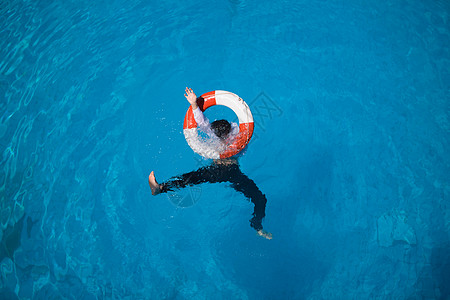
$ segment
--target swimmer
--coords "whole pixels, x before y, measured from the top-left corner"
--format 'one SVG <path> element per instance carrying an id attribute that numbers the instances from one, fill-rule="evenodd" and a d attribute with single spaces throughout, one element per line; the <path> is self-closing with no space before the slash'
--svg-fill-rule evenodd
<path id="1" fill-rule="evenodd" d="M 263 230 L 262 220 L 265 216 L 265 208 L 267 200 L 265 196 L 251 179 L 246 176 L 240 169 L 238 162 L 236 158 L 229 158 L 225 159 L 217 159 L 209 166 L 199 168 L 198 170 L 173 177 L 160 185 L 156 180 L 153 170 L 149 175 L 148 179 L 152 194 L 155 195 L 169 191 L 207 182 L 211 183 L 230 182 L 233 188 L 251 200 L 254 205 L 253 217 L 250 221 L 250 226 L 256 230 L 257 234 L 267 239 L 272 239 L 272 234 Z M 203 114 L 197 104 L 197 97 L 193 90 L 186 87 L 185 96 L 192 108 L 195 120 L 199 128 L 208 135 L 208 137 L 225 145 L 229 143 L 239 132 L 239 126 L 235 123 L 230 123 L 225 120 L 217 120 L 211 123 Z"/>

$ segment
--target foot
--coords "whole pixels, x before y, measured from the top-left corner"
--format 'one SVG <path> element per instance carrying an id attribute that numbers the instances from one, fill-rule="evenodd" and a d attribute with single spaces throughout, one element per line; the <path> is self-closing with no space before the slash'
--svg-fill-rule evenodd
<path id="1" fill-rule="evenodd" d="M 269 240 L 273 239 L 272 238 L 272 234 L 269 232 L 267 232 L 263 230 L 259 230 L 257 231 L 258 235 L 259 235 Z"/>
<path id="2" fill-rule="evenodd" d="M 156 195 L 160 193 L 160 186 L 157 182 L 153 171 L 152 171 L 149 176 L 148 179 L 150 188 L 151 188 L 152 195 Z"/>

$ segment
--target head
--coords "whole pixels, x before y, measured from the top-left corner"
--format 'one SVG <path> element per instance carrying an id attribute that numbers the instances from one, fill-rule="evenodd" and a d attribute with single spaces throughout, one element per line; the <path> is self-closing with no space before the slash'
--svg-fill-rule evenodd
<path id="1" fill-rule="evenodd" d="M 226 139 L 231 130 L 231 124 L 227 121 L 223 119 L 221 120 L 217 120 L 211 123 L 211 128 L 216 135 L 217 136 L 223 140 Z"/>

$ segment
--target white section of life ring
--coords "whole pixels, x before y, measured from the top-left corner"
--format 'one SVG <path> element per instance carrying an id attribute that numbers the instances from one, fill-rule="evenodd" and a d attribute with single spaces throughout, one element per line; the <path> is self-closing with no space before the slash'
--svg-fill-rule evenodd
<path id="1" fill-rule="evenodd" d="M 237 115 L 239 120 L 239 124 L 245 123 L 249 123 L 253 122 L 253 117 L 249 108 L 247 104 L 237 95 L 233 93 L 226 91 L 221 90 L 217 90 L 215 93 L 216 105 L 222 105 L 227 107 L 233 110 L 233 112 Z"/>

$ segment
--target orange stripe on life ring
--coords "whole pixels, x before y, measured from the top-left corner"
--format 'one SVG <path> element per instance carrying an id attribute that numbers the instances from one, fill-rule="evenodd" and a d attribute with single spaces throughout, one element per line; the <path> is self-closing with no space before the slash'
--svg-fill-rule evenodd
<path id="1" fill-rule="evenodd" d="M 254 122 L 250 122 L 252 123 L 243 123 L 239 125 L 240 130 L 234 141 L 225 151 L 220 154 L 221 159 L 230 157 L 235 155 L 245 148 L 249 142 L 253 134 L 254 126 Z"/>

